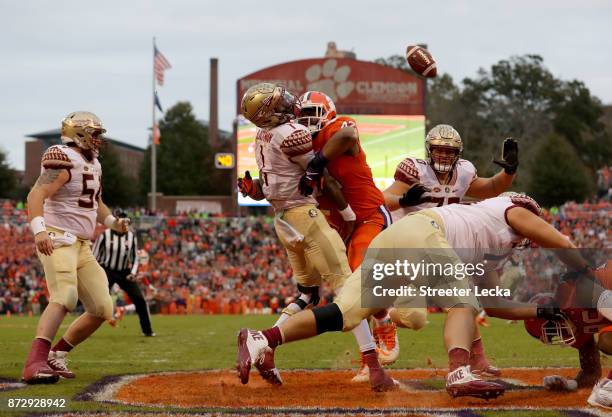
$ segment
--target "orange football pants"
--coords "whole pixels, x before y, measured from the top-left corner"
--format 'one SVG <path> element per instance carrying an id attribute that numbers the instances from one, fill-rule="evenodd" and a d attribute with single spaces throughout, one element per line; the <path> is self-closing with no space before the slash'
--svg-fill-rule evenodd
<path id="1" fill-rule="evenodd" d="M 362 262 L 364 258 L 370 243 L 385 227 L 385 220 L 383 214 L 377 211 L 366 219 L 356 224 L 347 246 L 347 252 L 349 264 L 352 271 L 356 270 Z"/>

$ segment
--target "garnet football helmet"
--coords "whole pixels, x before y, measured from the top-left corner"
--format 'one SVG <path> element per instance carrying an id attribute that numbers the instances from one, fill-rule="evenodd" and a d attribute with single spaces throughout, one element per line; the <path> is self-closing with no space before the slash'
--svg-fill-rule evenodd
<path id="1" fill-rule="evenodd" d="M 260 128 L 271 128 L 288 122 L 299 116 L 301 106 L 298 98 L 283 87 L 270 83 L 259 83 L 248 89 L 243 96 L 241 103 L 241 112 L 244 117 Z"/>
<path id="2" fill-rule="evenodd" d="M 559 320 L 535 319 L 530 319 L 524 320 L 524 324 L 527 331 L 530 335 L 541 340 L 543 343 L 553 345 L 573 345 L 576 341 L 574 327 L 564 314 Z M 553 294 L 549 293 L 542 293 L 534 296 L 529 302 L 544 306 L 552 304 L 554 300 Z"/>
<path id="3" fill-rule="evenodd" d="M 69 113 L 62 121 L 61 132 L 61 139 L 64 144 L 73 143 L 81 149 L 98 152 L 103 141 L 102 134 L 106 132 L 102 125 L 101 121 L 94 113 L 83 111 Z"/>
<path id="4" fill-rule="evenodd" d="M 300 99 L 302 106 L 301 114 L 297 121 L 308 128 L 312 134 L 316 133 L 336 118 L 337 114 L 335 105 L 330 97 L 323 93 L 316 91 L 308 91 L 301 96 Z"/>
<path id="5" fill-rule="evenodd" d="M 432 128 L 427 134 L 425 141 L 425 146 L 428 159 L 434 170 L 438 172 L 447 172 L 451 171 L 461 155 L 463 148 L 462 140 L 458 132 L 450 125 L 441 124 Z"/>

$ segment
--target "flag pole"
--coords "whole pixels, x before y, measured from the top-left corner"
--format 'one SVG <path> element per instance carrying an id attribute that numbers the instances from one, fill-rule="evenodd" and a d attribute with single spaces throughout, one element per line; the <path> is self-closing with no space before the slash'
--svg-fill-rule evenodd
<path id="1" fill-rule="evenodd" d="M 157 179 L 156 170 L 157 172 L 156 161 L 156 148 L 155 137 L 156 133 L 155 131 L 156 127 L 155 94 L 155 37 L 153 37 L 153 57 L 152 80 L 152 119 L 151 142 L 151 205 L 150 203 L 151 210 L 155 212 L 157 208 L 156 199 L 157 189 L 157 185 L 156 183 Z"/>

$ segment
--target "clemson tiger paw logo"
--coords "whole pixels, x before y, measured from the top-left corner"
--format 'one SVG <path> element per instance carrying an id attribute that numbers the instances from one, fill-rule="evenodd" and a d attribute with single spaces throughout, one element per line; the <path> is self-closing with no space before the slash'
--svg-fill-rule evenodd
<path id="1" fill-rule="evenodd" d="M 330 59 L 325 61 L 322 65 L 316 64 L 309 67 L 305 73 L 305 77 L 308 82 L 307 90 L 312 91 L 319 91 L 327 95 L 333 100 L 346 98 L 353 90 L 355 86 L 354 82 L 347 80 L 352 69 L 347 65 L 338 67 L 336 59 Z"/>

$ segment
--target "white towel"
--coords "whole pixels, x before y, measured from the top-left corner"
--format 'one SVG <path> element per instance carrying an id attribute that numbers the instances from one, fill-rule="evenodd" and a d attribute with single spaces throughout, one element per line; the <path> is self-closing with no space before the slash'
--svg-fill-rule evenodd
<path id="1" fill-rule="evenodd" d="M 277 232 L 282 238 L 286 242 L 292 246 L 294 246 L 298 244 L 304 240 L 304 235 L 298 232 L 294 227 L 284 220 L 282 218 L 282 213 L 280 213 L 275 216 L 274 220 L 275 228 Z"/>
<path id="2" fill-rule="evenodd" d="M 54 248 L 59 248 L 63 246 L 70 246 L 76 242 L 77 238 L 76 236 L 68 232 L 61 233 L 56 233 L 50 236 L 52 240 Z"/>

